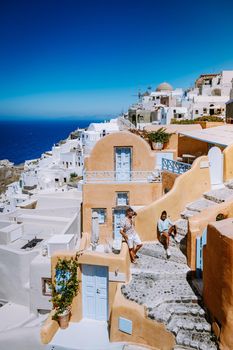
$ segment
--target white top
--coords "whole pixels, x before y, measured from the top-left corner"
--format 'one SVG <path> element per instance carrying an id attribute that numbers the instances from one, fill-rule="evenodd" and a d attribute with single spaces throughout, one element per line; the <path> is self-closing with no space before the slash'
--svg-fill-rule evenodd
<path id="1" fill-rule="evenodd" d="M 55 244 L 60 243 L 66 244 L 69 243 L 74 237 L 74 235 L 72 234 L 56 234 L 54 235 L 46 242 L 49 243 Z"/>
<path id="2" fill-rule="evenodd" d="M 159 233 L 161 233 L 165 231 L 168 231 L 171 226 L 173 226 L 173 225 L 172 221 L 168 218 L 164 220 L 159 219 L 158 223 L 158 227 Z"/>
<path id="3" fill-rule="evenodd" d="M 125 217 L 121 222 L 121 230 L 125 230 L 124 231 L 127 235 L 128 237 L 136 234 L 136 233 L 133 223 L 129 218 Z"/>

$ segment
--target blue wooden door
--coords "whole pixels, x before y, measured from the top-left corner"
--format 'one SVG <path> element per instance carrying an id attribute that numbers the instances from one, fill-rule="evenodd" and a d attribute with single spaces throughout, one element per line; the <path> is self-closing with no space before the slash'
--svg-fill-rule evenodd
<path id="1" fill-rule="evenodd" d="M 129 147 L 116 147 L 115 150 L 115 168 L 116 176 L 115 176 L 117 181 L 128 181 L 130 180 L 131 170 L 131 148 Z"/>
<path id="2" fill-rule="evenodd" d="M 89 318 L 98 320 L 107 321 L 108 319 L 108 267 L 104 266 L 90 265 L 82 265 L 82 291 L 83 313 L 83 318 Z"/>
<path id="3" fill-rule="evenodd" d="M 125 210 L 123 209 L 115 209 L 114 212 L 114 239 L 121 238 L 122 238 L 120 231 L 121 225 L 122 220 L 125 218 Z"/>
<path id="4" fill-rule="evenodd" d="M 197 271 L 202 272 L 203 270 L 203 248 L 207 243 L 207 227 L 206 230 L 205 228 L 201 237 L 197 237 L 196 242 L 196 269 Z"/>

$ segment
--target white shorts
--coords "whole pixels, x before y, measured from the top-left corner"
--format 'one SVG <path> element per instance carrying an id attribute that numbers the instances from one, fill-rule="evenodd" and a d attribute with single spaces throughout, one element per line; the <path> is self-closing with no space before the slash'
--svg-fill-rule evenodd
<path id="1" fill-rule="evenodd" d="M 136 246 L 141 244 L 142 243 L 138 234 L 136 232 L 135 234 L 128 236 L 128 243 L 127 241 L 129 249 L 131 249 L 135 246 L 134 245 Z"/>

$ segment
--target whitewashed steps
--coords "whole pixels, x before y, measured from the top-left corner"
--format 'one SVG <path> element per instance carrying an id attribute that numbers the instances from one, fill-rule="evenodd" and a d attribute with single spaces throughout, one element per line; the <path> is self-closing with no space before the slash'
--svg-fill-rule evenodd
<path id="1" fill-rule="evenodd" d="M 211 200 L 203 198 L 201 198 L 191 203 L 186 206 L 186 209 L 191 211 L 200 212 L 203 210 L 213 206 L 217 204 Z"/>
<path id="2" fill-rule="evenodd" d="M 203 194 L 204 198 L 217 203 L 221 203 L 226 201 L 230 199 L 233 199 L 233 189 L 227 188 L 229 187 L 224 187 L 224 188 L 213 190 L 210 191 Z"/>

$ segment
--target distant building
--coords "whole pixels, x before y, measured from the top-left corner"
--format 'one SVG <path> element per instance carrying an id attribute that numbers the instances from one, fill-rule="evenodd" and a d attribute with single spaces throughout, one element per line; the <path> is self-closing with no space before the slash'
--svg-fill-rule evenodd
<path id="1" fill-rule="evenodd" d="M 130 107 L 128 114 L 128 118 L 135 126 L 140 125 L 151 123 L 158 124 L 170 124 L 171 119 L 176 118 L 180 119 L 183 118 L 187 118 L 187 108 L 182 106 L 182 101 L 184 93 L 182 89 L 175 89 L 168 83 L 164 82 L 159 85 L 156 90 L 150 93 L 146 92 L 141 96 L 140 102 Z"/>
<path id="2" fill-rule="evenodd" d="M 232 124 L 233 124 L 233 78 L 232 81 L 232 87 L 230 93 L 230 99 L 226 104 L 226 122 Z"/>

